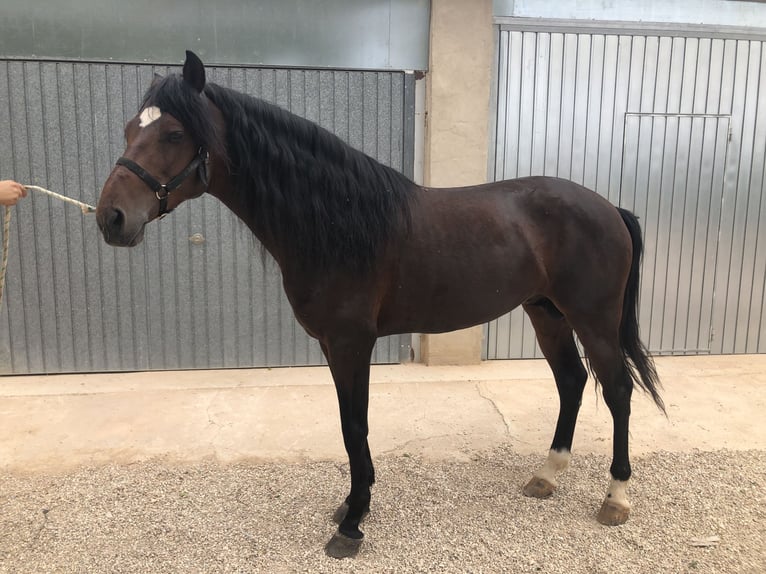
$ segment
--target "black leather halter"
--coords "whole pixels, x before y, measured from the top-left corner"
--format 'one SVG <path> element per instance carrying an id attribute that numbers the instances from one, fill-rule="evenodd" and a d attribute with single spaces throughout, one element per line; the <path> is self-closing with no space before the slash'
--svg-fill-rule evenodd
<path id="1" fill-rule="evenodd" d="M 196 169 L 199 173 L 200 180 L 207 189 L 208 183 L 207 166 L 209 159 L 209 153 L 202 148 L 199 148 L 198 153 L 185 168 L 182 172 L 172 178 L 167 183 L 162 184 L 137 163 L 125 157 L 121 157 L 116 161 L 116 165 L 124 166 L 140 178 L 155 194 L 160 203 L 158 218 L 161 218 L 172 211 L 167 209 L 168 197 L 170 192 L 180 187 L 181 183 Z"/>

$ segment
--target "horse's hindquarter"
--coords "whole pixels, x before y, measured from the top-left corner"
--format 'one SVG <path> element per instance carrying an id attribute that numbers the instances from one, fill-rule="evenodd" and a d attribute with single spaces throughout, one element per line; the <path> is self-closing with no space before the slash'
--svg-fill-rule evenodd
<path id="1" fill-rule="evenodd" d="M 595 193 L 565 180 L 540 177 L 506 181 L 468 188 L 421 190 L 413 205 L 411 233 L 394 256 L 398 273 L 380 309 L 378 328 L 381 334 L 404 332 L 445 332 L 489 321 L 536 297 L 557 298 L 556 290 L 577 289 L 579 276 L 596 281 L 605 270 L 628 274 L 621 266 L 630 241 L 627 231 L 616 209 Z M 612 261 L 609 253 L 620 252 Z"/>

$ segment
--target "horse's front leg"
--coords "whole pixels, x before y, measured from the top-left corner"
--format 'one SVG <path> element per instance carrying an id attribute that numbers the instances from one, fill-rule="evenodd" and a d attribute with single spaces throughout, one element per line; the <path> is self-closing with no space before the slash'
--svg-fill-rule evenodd
<path id="1" fill-rule="evenodd" d="M 373 334 L 353 335 L 328 340 L 322 345 L 332 373 L 338 397 L 344 443 L 349 459 L 351 482 L 351 492 L 336 514 L 336 518 L 340 523 L 337 532 L 325 547 L 327 554 L 336 558 L 343 558 L 355 555 L 359 549 L 364 535 L 359 528 L 360 521 L 368 511 L 371 497 L 370 488 L 374 480 L 374 472 L 367 442 L 370 357 L 376 339 Z"/>
<path id="2" fill-rule="evenodd" d="M 348 513 L 349 507 L 349 502 L 350 494 L 336 510 L 333 516 L 333 520 L 336 524 L 340 525 L 343 521 Z M 368 443 L 369 442 L 365 441 L 365 447 L 369 473 L 369 482 L 370 488 L 375 482 L 375 477 L 374 468 Z M 369 507 L 365 510 L 365 514 L 369 511 Z M 362 517 L 364 519 L 364 513 Z"/>

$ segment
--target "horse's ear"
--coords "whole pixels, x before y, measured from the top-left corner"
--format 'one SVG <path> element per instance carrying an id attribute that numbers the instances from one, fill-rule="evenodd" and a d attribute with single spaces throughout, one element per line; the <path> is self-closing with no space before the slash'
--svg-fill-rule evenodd
<path id="1" fill-rule="evenodd" d="M 205 85 L 205 74 L 204 65 L 197 55 L 192 52 L 187 50 L 185 63 L 184 63 L 182 75 L 185 82 L 187 83 L 199 93 L 201 93 Z"/>

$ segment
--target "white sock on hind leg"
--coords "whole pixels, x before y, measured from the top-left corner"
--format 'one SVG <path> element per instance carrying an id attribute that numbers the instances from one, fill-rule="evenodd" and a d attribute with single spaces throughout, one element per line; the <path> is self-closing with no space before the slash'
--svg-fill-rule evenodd
<path id="1" fill-rule="evenodd" d="M 571 452 L 567 450 L 558 451 L 551 449 L 549 452 L 547 460 L 539 471 L 534 475 L 537 477 L 545 480 L 556 487 L 557 484 L 556 476 L 568 467 L 571 456 Z"/>

